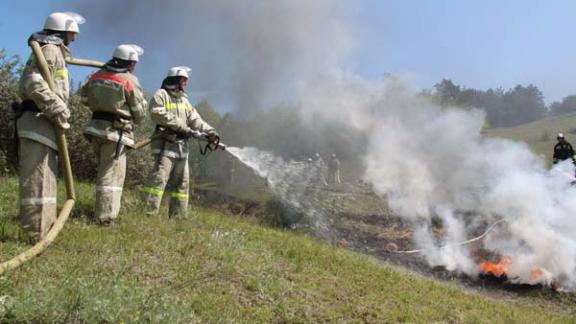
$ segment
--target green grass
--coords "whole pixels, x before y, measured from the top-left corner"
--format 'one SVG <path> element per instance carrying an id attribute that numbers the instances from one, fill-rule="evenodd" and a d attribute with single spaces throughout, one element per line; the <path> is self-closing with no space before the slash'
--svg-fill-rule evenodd
<path id="1" fill-rule="evenodd" d="M 108 228 L 90 225 L 84 217 L 90 213 L 89 204 L 81 202 L 93 202 L 93 187 L 82 183 L 77 188 L 79 202 L 72 219 L 53 245 L 39 257 L 0 278 L 0 322 L 332 322 L 475 322 L 482 323 L 505 322 L 571 322 L 575 311 L 561 313 L 528 303 L 494 300 L 462 290 L 457 283 L 440 283 L 381 264 L 368 257 L 327 245 L 300 233 L 262 227 L 249 221 L 204 210 L 193 210 L 188 220 L 167 219 L 165 214 L 150 218 L 140 213 L 137 196 L 128 192 L 120 225 Z M 4 179 L 0 184 L 1 221 L 7 226 L 0 249 L 0 258 L 4 260 L 26 247 L 18 241 L 18 231 L 12 219 L 16 212 L 17 184 L 14 179 Z"/>
<path id="2" fill-rule="evenodd" d="M 543 156 L 549 165 L 551 165 L 553 148 L 556 143 L 556 135 L 561 132 L 565 134 L 567 140 L 574 145 L 576 145 L 576 114 L 572 113 L 563 115 L 551 117 L 547 117 L 534 122 L 510 128 L 495 128 L 486 130 L 484 134 L 489 137 L 499 137 L 506 138 L 527 143 L 536 154 Z"/>

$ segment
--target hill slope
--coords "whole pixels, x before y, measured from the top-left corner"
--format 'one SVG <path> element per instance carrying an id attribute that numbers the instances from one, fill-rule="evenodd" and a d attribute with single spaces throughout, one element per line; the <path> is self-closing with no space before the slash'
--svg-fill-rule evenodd
<path id="1" fill-rule="evenodd" d="M 510 128 L 496 128 L 485 130 L 484 135 L 491 137 L 500 137 L 526 142 L 532 149 L 536 153 L 545 157 L 546 161 L 551 165 L 553 148 L 556 142 L 556 135 L 561 132 L 565 134 L 567 140 L 573 144 L 576 144 L 576 114 L 572 113 L 553 117 L 549 117 L 530 123 Z"/>
<path id="2" fill-rule="evenodd" d="M 326 245 L 302 234 L 257 226 L 246 220 L 207 211 L 195 211 L 188 220 L 165 219 L 165 215 L 149 218 L 139 213 L 137 196 L 128 192 L 121 223 L 108 229 L 88 224 L 84 215 L 91 209 L 93 186 L 79 184 L 78 189 L 79 202 L 71 221 L 57 240 L 44 254 L 19 269 L 0 278 L 0 322 L 82 322 L 114 322 L 137 321 L 170 322 L 308 322 L 312 321 L 427 322 L 439 321 L 464 322 L 569 322 L 574 314 L 564 314 L 535 305 L 506 301 L 496 301 L 464 291 L 452 284 L 440 283 L 381 264 L 368 257 Z M 0 260 L 5 260 L 26 247 L 17 241 L 18 229 L 11 218 L 16 214 L 17 185 L 15 179 L 3 179 L 0 184 L 0 240 Z"/>

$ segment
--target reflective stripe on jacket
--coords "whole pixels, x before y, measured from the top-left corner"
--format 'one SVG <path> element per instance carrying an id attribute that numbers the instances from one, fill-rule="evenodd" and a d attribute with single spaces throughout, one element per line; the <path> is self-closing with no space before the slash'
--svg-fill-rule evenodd
<path id="1" fill-rule="evenodd" d="M 36 141 L 57 150 L 54 128 L 49 118 L 61 114 L 65 114 L 69 115 L 67 104 L 69 98 L 70 86 L 68 71 L 66 65 L 65 57 L 71 55 L 68 49 L 65 45 L 47 44 L 42 47 L 42 51 L 48 64 L 51 75 L 54 80 L 55 90 L 53 91 L 49 88 L 48 84 L 41 75 L 37 60 L 34 54 L 30 56 L 23 71 L 20 81 L 20 96 L 22 100 L 32 100 L 36 105 L 42 114 L 31 112 L 24 112 L 17 122 L 18 134 L 19 137 Z"/>
<path id="2" fill-rule="evenodd" d="M 187 159 L 189 150 L 188 142 L 182 139 L 189 128 L 205 132 L 215 129 L 204 121 L 196 110 L 189 102 L 186 94 L 182 91 L 168 91 L 164 89 L 159 89 L 150 101 L 149 105 L 149 109 L 152 121 L 156 123 L 161 128 L 157 128 L 152 137 L 151 145 L 153 154 L 162 154 L 169 157 L 179 159 Z"/>

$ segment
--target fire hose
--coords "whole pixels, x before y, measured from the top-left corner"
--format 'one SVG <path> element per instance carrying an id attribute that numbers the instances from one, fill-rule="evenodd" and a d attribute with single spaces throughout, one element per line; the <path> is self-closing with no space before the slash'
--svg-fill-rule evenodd
<path id="1" fill-rule="evenodd" d="M 453 245 L 459 246 L 466 245 L 480 240 L 487 236 L 491 232 L 492 232 L 498 224 L 506 222 L 504 219 L 500 219 L 488 227 L 484 233 L 478 236 L 468 240 L 457 243 Z M 412 254 L 419 253 L 432 250 L 431 248 L 423 249 L 412 250 L 400 251 L 395 250 L 393 247 L 397 246 L 391 242 L 392 248 L 388 248 L 387 249 L 389 253 L 402 254 Z M 446 245 L 438 247 L 441 249 L 447 247 Z"/>
<path id="2" fill-rule="evenodd" d="M 201 154 L 205 155 L 207 151 L 211 151 L 219 149 L 226 150 L 226 145 L 220 142 L 212 143 L 207 141 L 207 135 L 203 133 L 195 131 L 192 135 L 192 137 L 207 142 L 205 148 L 200 150 Z M 105 63 L 99 61 L 82 59 L 68 57 L 66 60 L 67 64 L 82 66 L 100 68 L 104 67 Z M 139 142 L 134 145 L 133 150 L 137 150 L 143 148 L 151 143 L 151 139 L 148 138 Z"/>
<path id="3" fill-rule="evenodd" d="M 8 271 L 16 268 L 43 252 L 54 240 L 63 228 L 75 204 L 75 195 L 73 178 L 66 137 L 63 129 L 55 125 L 55 134 L 66 186 L 66 192 L 67 198 L 59 214 L 57 219 L 45 237 L 44 237 L 32 247 L 18 255 L 12 259 L 0 264 L 0 276 Z M 29 44 L 32 48 L 33 52 L 37 59 L 41 75 L 48 85 L 51 90 L 55 91 L 54 81 L 51 76 L 47 62 L 44 56 L 39 43 L 31 40 Z M 105 64 L 95 61 L 75 59 L 70 58 L 65 61 L 70 64 L 95 67 L 101 67 Z"/>
<path id="4" fill-rule="evenodd" d="M 209 136 L 205 133 L 198 131 L 192 131 L 191 135 L 192 136 L 188 138 L 193 138 L 202 141 L 207 142 L 203 150 L 201 147 L 200 151 L 201 155 L 205 155 L 209 151 L 214 151 L 219 149 L 226 150 L 227 146 L 219 141 L 213 142 L 208 141 Z M 146 139 L 139 142 L 134 145 L 133 149 L 136 150 L 143 148 L 151 143 L 151 139 Z"/>

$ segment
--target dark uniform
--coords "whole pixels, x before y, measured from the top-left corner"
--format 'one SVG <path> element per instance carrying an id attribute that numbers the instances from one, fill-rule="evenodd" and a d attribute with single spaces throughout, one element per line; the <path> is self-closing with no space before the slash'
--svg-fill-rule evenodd
<path id="1" fill-rule="evenodd" d="M 574 151 L 572 145 L 562 138 L 554 147 L 553 159 L 553 163 L 555 164 L 559 162 L 563 161 L 567 159 L 573 159 L 574 153 Z"/>

